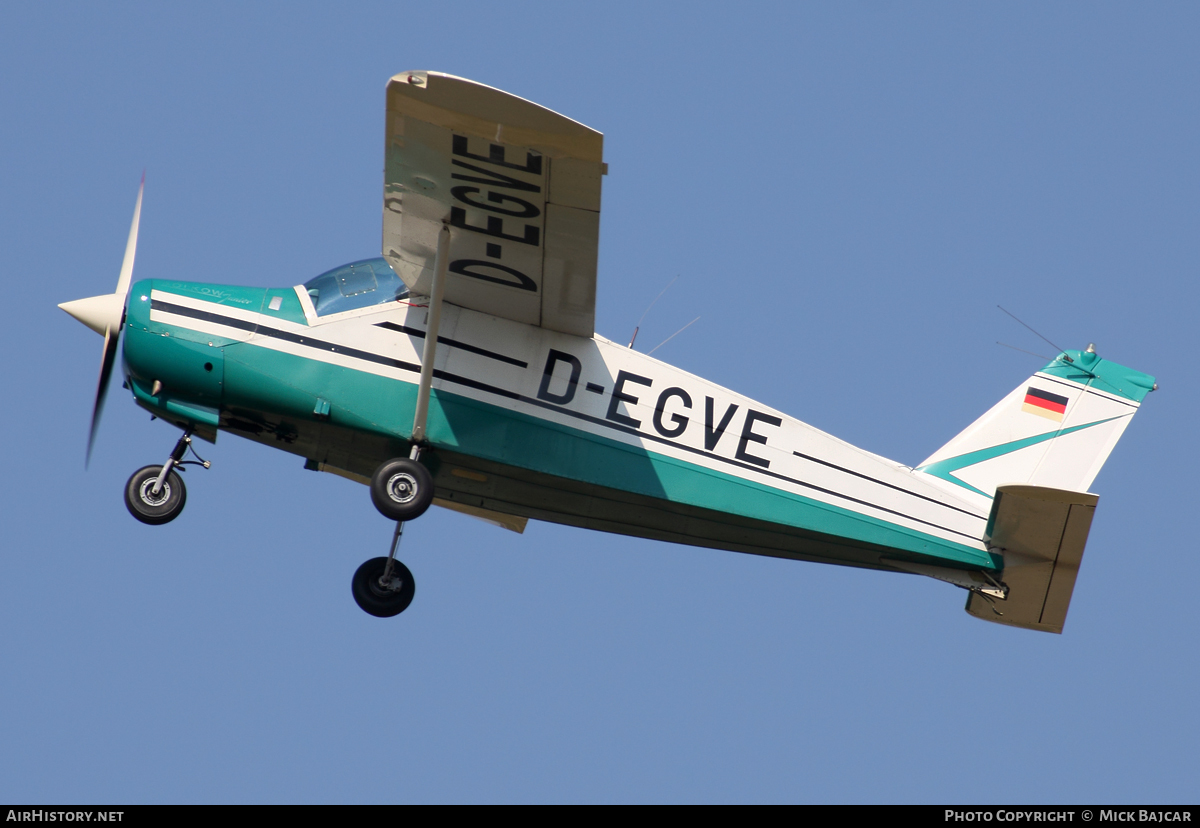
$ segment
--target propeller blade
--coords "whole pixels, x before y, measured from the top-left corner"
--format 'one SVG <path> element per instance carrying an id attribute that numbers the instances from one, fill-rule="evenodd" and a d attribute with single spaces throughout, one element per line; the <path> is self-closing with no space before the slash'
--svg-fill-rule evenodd
<path id="1" fill-rule="evenodd" d="M 112 294 L 59 304 L 61 308 L 92 329 L 104 334 L 104 348 L 91 419 L 85 464 L 85 469 L 89 464 L 113 369 L 116 361 L 121 333 L 125 319 L 126 301 L 131 282 L 136 251 L 144 189 L 145 173 L 143 172 L 126 249 L 118 280 L 116 291 Z"/>
<path id="2" fill-rule="evenodd" d="M 90 463 L 90 459 L 112 372 L 117 357 L 120 329 L 114 332 L 111 328 L 105 331 L 104 351 L 100 371 L 91 420 L 85 465 L 85 470 Z"/>
<path id="3" fill-rule="evenodd" d="M 125 253 L 115 293 L 123 296 L 128 292 L 133 270 L 136 251 L 141 209 L 143 197 L 145 173 L 143 174 L 135 206 L 135 210 Z"/>

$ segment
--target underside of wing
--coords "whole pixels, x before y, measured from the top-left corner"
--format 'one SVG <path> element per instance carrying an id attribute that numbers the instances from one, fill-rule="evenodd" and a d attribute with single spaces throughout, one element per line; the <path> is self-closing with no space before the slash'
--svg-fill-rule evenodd
<path id="1" fill-rule="evenodd" d="M 593 336 L 601 181 L 604 171 L 602 134 L 532 102 L 472 81 L 435 72 L 408 72 L 393 77 L 388 83 L 383 216 L 383 255 L 414 294 L 429 296 L 435 268 L 438 232 L 447 224 L 451 235 L 445 302 L 580 337 Z"/>

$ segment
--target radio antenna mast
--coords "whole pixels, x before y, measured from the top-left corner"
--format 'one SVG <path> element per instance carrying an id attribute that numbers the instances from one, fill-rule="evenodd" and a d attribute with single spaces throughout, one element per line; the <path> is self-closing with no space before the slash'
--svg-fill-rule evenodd
<path id="1" fill-rule="evenodd" d="M 678 273 L 663 289 L 655 298 L 646 309 L 635 328 L 629 344 L 627 347 L 632 349 L 641 325 L 649 311 L 658 300 L 674 283 L 679 277 Z"/>
<path id="2" fill-rule="evenodd" d="M 997 340 L 996 344 L 1004 347 L 1049 361 L 1052 361 L 1053 358 L 1042 355 L 998 341 Z"/>
<path id="3" fill-rule="evenodd" d="M 1005 309 L 1001 306 L 997 305 L 999 309 L 1032 332 L 1048 344 L 1050 344 L 1069 363 L 1075 362 L 1070 357 L 1065 355 L 1065 351 L 1010 312 Z"/>
<path id="4" fill-rule="evenodd" d="M 681 333 L 701 318 L 699 315 L 697 317 L 670 336 L 654 348 L 647 352 L 647 356 L 651 355 L 660 348 L 680 333 Z"/>

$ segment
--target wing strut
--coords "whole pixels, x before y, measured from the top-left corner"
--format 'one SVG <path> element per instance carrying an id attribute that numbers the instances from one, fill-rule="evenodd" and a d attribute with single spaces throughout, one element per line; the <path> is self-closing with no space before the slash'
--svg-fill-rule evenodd
<path id="1" fill-rule="evenodd" d="M 426 440 L 426 424 L 442 305 L 448 265 L 450 237 L 449 227 L 444 224 L 439 233 L 435 270 L 431 290 L 426 334 L 424 344 L 416 407 L 412 432 L 412 441 L 414 445 L 414 459 L 418 451 L 417 447 Z"/>

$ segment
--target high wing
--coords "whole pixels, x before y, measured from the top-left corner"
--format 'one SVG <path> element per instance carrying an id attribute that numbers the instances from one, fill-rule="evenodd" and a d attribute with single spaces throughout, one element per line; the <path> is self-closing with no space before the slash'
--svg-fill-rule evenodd
<path id="1" fill-rule="evenodd" d="M 430 295 L 436 262 L 438 233 L 448 224 L 451 235 L 444 301 L 488 314 L 587 338 L 593 336 L 601 185 L 603 135 L 571 119 L 506 92 L 454 76 L 432 72 L 407 72 L 392 77 L 387 88 L 383 226 L 383 255 L 414 294 Z"/>

